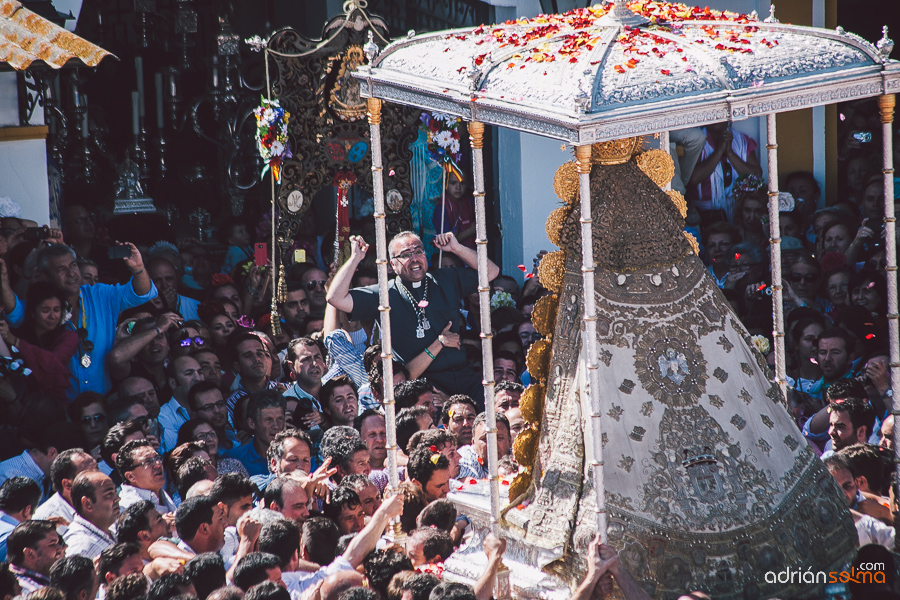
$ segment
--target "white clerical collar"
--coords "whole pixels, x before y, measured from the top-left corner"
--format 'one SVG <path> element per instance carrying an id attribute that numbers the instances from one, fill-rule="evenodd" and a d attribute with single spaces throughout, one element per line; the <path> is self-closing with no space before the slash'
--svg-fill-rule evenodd
<path id="1" fill-rule="evenodd" d="M 416 281 L 412 282 L 412 287 L 414 288 L 418 288 L 422 286 L 422 282 L 420 281 Z"/>

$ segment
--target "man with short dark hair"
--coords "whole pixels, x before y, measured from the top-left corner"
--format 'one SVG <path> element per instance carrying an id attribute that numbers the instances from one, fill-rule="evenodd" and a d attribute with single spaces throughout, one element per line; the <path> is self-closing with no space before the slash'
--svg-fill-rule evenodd
<path id="1" fill-rule="evenodd" d="M 185 500 L 178 508 L 175 514 L 176 530 L 181 541 L 178 545 L 182 550 L 195 554 L 210 552 L 218 553 L 224 546 L 225 540 L 225 528 L 226 524 L 224 510 L 220 504 L 213 498 L 206 496 L 198 496 Z"/>
<path id="2" fill-rule="evenodd" d="M 214 482 L 211 489 L 207 495 L 216 500 L 223 508 L 226 523 L 225 538 L 225 544 L 220 554 L 224 556 L 234 556 L 237 551 L 240 539 L 237 530 L 237 524 L 241 517 L 253 508 L 253 496 L 257 489 L 251 480 L 239 473 L 228 473 L 219 476 Z"/>
<path id="3" fill-rule="evenodd" d="M 220 447 L 228 448 L 237 445 L 237 438 L 233 429 L 228 422 L 228 415 L 227 404 L 221 391 L 215 382 L 204 380 L 193 385 L 188 392 L 188 406 L 191 417 L 206 419 L 214 429 L 220 442 Z"/>
<path id="4" fill-rule="evenodd" d="M 272 554 L 278 558 L 279 566 L 283 572 L 297 571 L 299 566 L 299 550 L 301 538 L 301 530 L 297 523 L 286 519 L 278 519 L 264 524 L 261 529 L 258 543 L 259 551 Z"/>
<path id="5" fill-rule="evenodd" d="M 433 403 L 433 391 L 432 386 L 426 379 L 421 378 L 402 382 L 396 385 L 394 389 L 396 408 L 398 411 L 406 408 L 411 408 L 415 406 L 421 406 L 426 408 L 433 421 L 435 420 L 436 412 Z"/>
<path id="6" fill-rule="evenodd" d="M 111 426 L 105 436 L 101 448 L 101 456 L 103 460 L 98 465 L 98 470 L 111 477 L 118 484 L 122 483 L 120 475 L 116 468 L 116 459 L 121 448 L 127 443 L 131 441 L 147 439 L 144 427 L 138 421 L 128 421 Z"/>
<path id="7" fill-rule="evenodd" d="M 426 503 L 445 498 L 449 491 L 450 469 L 450 462 L 441 452 L 433 452 L 427 447 L 419 447 L 410 457 L 407 466 L 407 472 L 412 483 L 422 490 Z"/>
<path id="8" fill-rule="evenodd" d="M 101 586 L 108 586 L 117 578 L 134 573 L 142 573 L 144 566 L 139 545 L 132 543 L 118 543 L 103 550 L 100 555 L 97 566 Z"/>
<path id="9" fill-rule="evenodd" d="M 869 508 L 876 503 L 872 500 L 866 499 L 860 491 L 856 482 L 858 474 L 853 470 L 853 466 L 844 453 L 836 453 L 824 459 L 824 464 L 845 496 L 846 500 L 846 505 L 850 510 L 857 530 L 860 547 L 870 543 L 882 545 L 892 550 L 894 547 L 895 529 L 882 523 L 876 518 L 867 513 Z"/>
<path id="10" fill-rule="evenodd" d="M 323 505 L 323 515 L 333 521 L 337 525 L 341 535 L 356 533 L 362 530 L 365 523 L 365 515 L 358 495 L 351 488 L 339 487 L 332 492 L 330 501 Z"/>
<path id="11" fill-rule="evenodd" d="M 117 522 L 116 534 L 117 542 L 134 543 L 139 545 L 141 552 L 142 559 L 149 562 L 151 558 L 149 549 L 152 544 L 162 537 L 168 537 L 171 533 L 171 528 L 169 524 L 149 501 L 140 501 L 123 510 Z"/>
<path id="12" fill-rule="evenodd" d="M 516 381 L 503 380 L 495 384 L 494 392 L 495 410 L 501 412 L 518 407 L 521 396 L 524 391 L 524 386 Z"/>
<path id="13" fill-rule="evenodd" d="M 97 470 L 97 464 L 93 457 L 80 448 L 74 448 L 61 452 L 52 462 L 50 470 L 50 476 L 55 493 L 35 511 L 33 518 L 41 520 L 57 520 L 60 530 L 60 534 L 64 534 L 70 524 L 77 514 L 71 504 L 71 487 L 76 476 L 83 471 Z"/>
<path id="14" fill-rule="evenodd" d="M 52 522 L 39 520 L 31 520 L 19 524 L 8 539 L 8 557 L 11 572 L 15 574 L 24 595 L 33 592 L 50 584 L 50 570 L 54 563 L 65 556 L 65 545 Z"/>
<path id="15" fill-rule="evenodd" d="M 96 596 L 99 589 L 98 577 L 92 560 L 88 557 L 77 555 L 69 555 L 54 564 L 50 571 L 51 586 L 63 592 L 65 600 L 93 600 Z"/>
<path id="16" fill-rule="evenodd" d="M 184 574 L 192 581 L 200 599 L 205 599 L 214 591 L 226 586 L 226 571 L 223 558 L 219 553 L 206 552 L 195 556 L 184 565 Z"/>
<path id="17" fill-rule="evenodd" d="M 64 536 L 65 541 L 68 547 L 66 551 L 67 557 L 77 554 L 93 559 L 97 558 L 104 549 L 113 545 L 115 541 L 109 531 L 119 514 L 119 498 L 112 480 L 98 471 L 85 471 L 76 476 L 72 488 L 72 504 L 77 514 Z"/>
<path id="18" fill-rule="evenodd" d="M 849 376 L 853 360 L 852 355 L 854 348 L 854 340 L 846 331 L 839 327 L 831 327 L 824 330 L 819 336 L 818 341 L 817 362 L 823 374 L 820 387 L 820 391 L 823 395 L 828 386 L 841 379 Z"/>
<path id="19" fill-rule="evenodd" d="M 831 402 L 828 408 L 829 414 L 829 434 L 833 447 L 833 451 L 838 451 L 856 443 L 866 443 L 872 432 L 875 421 L 875 412 L 867 400 L 849 397 Z"/>
<path id="20" fill-rule="evenodd" d="M 263 390 L 252 394 L 249 400 L 246 413 L 246 424 L 254 433 L 253 437 L 245 444 L 224 452 L 223 457 L 238 459 L 246 468 L 250 475 L 266 475 L 268 471 L 268 465 L 265 458 L 270 444 L 277 434 L 284 430 L 285 401 L 283 396 L 275 390 Z"/>
<path id="21" fill-rule="evenodd" d="M 289 475 L 283 475 L 272 480 L 266 488 L 264 499 L 264 506 L 269 509 L 280 513 L 286 518 L 301 526 L 309 515 L 308 505 L 309 499 L 304 487 L 304 483 Z"/>
<path id="22" fill-rule="evenodd" d="M 235 422 L 235 409 L 239 400 L 250 394 L 276 388 L 278 384 L 269 378 L 273 358 L 260 338 L 255 334 L 248 332 L 235 332 L 229 339 L 229 344 L 233 351 L 234 361 L 232 367 L 238 374 L 240 378 L 240 382 L 235 390 L 226 400 L 228 407 L 230 421 L 239 429 L 243 425 Z"/>
<path id="23" fill-rule="evenodd" d="M 246 592 L 253 586 L 268 580 L 283 586 L 282 575 L 282 570 L 279 565 L 279 560 L 275 555 L 263 552 L 251 552 L 238 561 L 234 570 L 234 583 Z"/>
<path id="24" fill-rule="evenodd" d="M 367 517 L 371 517 L 382 503 L 382 498 L 381 493 L 373 482 L 369 479 L 367 475 L 359 474 L 351 474 L 341 479 L 341 487 L 346 487 L 356 492 L 359 497 L 363 510 Z"/>
<path id="25" fill-rule="evenodd" d="M 295 382 L 283 393 L 287 397 L 292 397 L 298 399 L 298 408 L 302 409 L 303 415 L 298 425 L 309 431 L 311 436 L 318 437 L 320 434 L 323 408 L 321 396 L 322 379 L 326 372 L 326 366 L 321 349 L 316 341 L 308 337 L 297 337 L 289 342 L 286 351 L 285 363 L 288 369 L 288 376 Z"/>
<path id="26" fill-rule="evenodd" d="M 162 458 L 147 440 L 137 440 L 125 444 L 116 457 L 117 469 L 123 480 L 121 491 L 120 503 L 122 507 L 126 508 L 137 502 L 144 500 L 150 501 L 159 512 L 164 515 L 175 511 L 175 504 L 164 489 L 165 483 L 165 472 L 163 467 Z"/>
<path id="27" fill-rule="evenodd" d="M 292 340 L 303 336 L 304 321 L 309 313 L 310 306 L 306 292 L 301 282 L 288 282 L 285 302 L 281 303 L 281 311 L 284 322 L 282 326 L 290 336 Z"/>
<path id="28" fill-rule="evenodd" d="M 204 377 L 197 360 L 191 356 L 180 356 L 171 360 L 166 369 L 169 385 L 172 391 L 172 396 L 166 404 L 161 407 L 159 418 L 159 422 L 161 429 L 161 452 L 165 453 L 173 449 L 176 445 L 179 428 L 191 418 L 188 403 L 188 395 L 192 386 L 203 381 Z"/>
<path id="29" fill-rule="evenodd" d="M 7 554 L 7 540 L 10 535 L 19 524 L 29 520 L 37 507 L 41 497 L 41 491 L 36 482 L 29 478 L 22 476 L 18 476 L 5 480 L 0 487 L 0 561 L 6 560 Z"/>
<path id="30" fill-rule="evenodd" d="M 320 396 L 322 407 L 332 426 L 352 426 L 358 413 L 358 406 L 357 387 L 347 375 L 339 375 L 321 386 Z"/>

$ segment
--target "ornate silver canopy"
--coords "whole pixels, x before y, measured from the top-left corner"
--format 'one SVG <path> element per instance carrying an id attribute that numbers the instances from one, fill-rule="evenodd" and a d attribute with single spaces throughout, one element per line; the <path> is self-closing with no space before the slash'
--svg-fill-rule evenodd
<path id="1" fill-rule="evenodd" d="M 889 59 L 868 41 L 848 32 L 780 24 L 774 20 L 641 0 L 630 5 L 632 9 L 595 7 L 486 26 L 418 35 L 392 43 L 368 66 L 357 71 L 363 95 L 409 105 L 582 144 L 755 116 L 900 91 L 900 62 Z"/>

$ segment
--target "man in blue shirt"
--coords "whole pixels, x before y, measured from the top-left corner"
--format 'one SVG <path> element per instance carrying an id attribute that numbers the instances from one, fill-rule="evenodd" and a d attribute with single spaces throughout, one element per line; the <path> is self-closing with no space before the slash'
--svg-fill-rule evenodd
<path id="1" fill-rule="evenodd" d="M 143 265 L 141 254 L 133 244 L 125 243 L 132 253 L 123 260 L 133 276 L 128 284 L 110 285 L 106 284 L 82 285 L 82 279 L 74 251 L 70 247 L 60 244 L 53 244 L 43 248 L 38 252 L 36 274 L 57 287 L 66 299 L 71 311 L 71 318 L 66 325 L 80 334 L 80 344 L 71 361 L 70 369 L 75 378 L 67 393 L 69 402 L 84 391 L 93 391 L 104 394 L 110 389 L 110 383 L 104 359 L 113 346 L 117 315 L 125 309 L 142 304 L 157 296 L 157 291 Z M 10 290 L 5 267 L 0 270 L 3 304 L 12 328 L 21 325 L 25 312 L 25 305 Z"/>
<path id="2" fill-rule="evenodd" d="M 284 419 L 286 402 L 283 396 L 276 390 L 263 390 L 250 395 L 246 412 L 247 427 L 255 433 L 248 443 L 225 452 L 222 457 L 238 459 L 245 466 L 251 476 L 268 474 L 268 467 L 266 458 L 269 446 L 277 434 L 284 430 Z"/>

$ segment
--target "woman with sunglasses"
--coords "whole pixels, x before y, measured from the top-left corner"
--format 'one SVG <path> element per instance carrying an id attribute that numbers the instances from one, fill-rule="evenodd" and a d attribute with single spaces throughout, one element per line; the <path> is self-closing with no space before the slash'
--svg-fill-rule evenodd
<path id="1" fill-rule="evenodd" d="M 66 302 L 56 287 L 46 282 L 35 282 L 29 288 L 27 296 L 27 308 L 24 323 L 15 332 L 11 331 L 7 320 L 0 320 L 0 336 L 9 347 L 18 349 L 25 366 L 33 372 L 28 382 L 46 395 L 58 399 L 63 405 L 66 401 L 65 391 L 70 386 L 71 371 L 69 365 L 79 343 L 78 333 L 64 326 L 63 317 L 66 311 Z"/>
<path id="2" fill-rule="evenodd" d="M 191 442 L 203 444 L 210 459 L 220 475 L 227 473 L 236 472 L 249 477 L 246 467 L 239 461 L 233 458 L 219 458 L 219 441 L 216 433 L 212 425 L 207 419 L 195 418 L 187 421 L 179 428 L 176 449 L 184 444 Z"/>
<path id="3" fill-rule="evenodd" d="M 785 298 L 790 306 L 786 313 L 796 307 L 807 306 L 824 313 L 825 302 L 817 296 L 821 280 L 821 266 L 817 260 L 808 256 L 802 256 L 791 264 L 784 275 L 784 282 Z"/>

